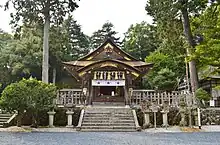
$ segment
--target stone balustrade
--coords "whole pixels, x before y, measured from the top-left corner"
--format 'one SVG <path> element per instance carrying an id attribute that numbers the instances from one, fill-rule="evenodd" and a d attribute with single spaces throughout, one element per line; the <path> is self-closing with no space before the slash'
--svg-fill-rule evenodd
<path id="1" fill-rule="evenodd" d="M 132 106 L 133 105 L 140 105 L 143 100 L 147 100 L 151 102 L 155 101 L 158 105 L 163 105 L 165 100 L 167 100 L 170 106 L 178 106 L 180 101 L 181 93 L 177 91 L 167 92 L 158 92 L 154 90 L 133 90 L 131 94 L 130 100 Z"/>
<path id="2" fill-rule="evenodd" d="M 57 96 L 56 104 L 59 106 L 68 107 L 80 105 L 85 105 L 86 101 L 86 97 L 83 93 L 82 89 L 62 89 L 58 91 Z"/>

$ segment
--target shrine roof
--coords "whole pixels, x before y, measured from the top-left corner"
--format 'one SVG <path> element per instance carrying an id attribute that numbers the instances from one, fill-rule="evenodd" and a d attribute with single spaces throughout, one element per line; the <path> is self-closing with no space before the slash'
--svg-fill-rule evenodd
<path id="1" fill-rule="evenodd" d="M 95 61 L 77 61 L 63 62 L 63 64 L 66 64 L 76 66 L 82 66 L 82 67 L 95 63 L 99 61 L 99 60 Z M 133 67 L 144 66 L 149 65 L 153 65 L 151 63 L 147 63 L 140 61 L 128 61 L 116 60 L 123 63 L 127 65 L 129 65 Z"/>
<path id="2" fill-rule="evenodd" d="M 118 56 L 119 54 L 124 60 L 133 61 L 139 61 L 139 60 L 135 58 L 126 52 L 124 51 L 120 48 L 109 38 L 106 41 L 96 49 L 85 56 L 77 60 L 79 61 L 92 60 L 98 56 L 96 55 L 98 55 L 104 51 L 109 48 L 112 49 L 114 49 L 114 52 L 116 52 Z"/>

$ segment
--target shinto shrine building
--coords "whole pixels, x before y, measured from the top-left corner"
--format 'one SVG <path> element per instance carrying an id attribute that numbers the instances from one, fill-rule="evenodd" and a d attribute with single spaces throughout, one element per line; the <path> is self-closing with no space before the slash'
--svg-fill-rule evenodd
<path id="1" fill-rule="evenodd" d="M 92 52 L 85 56 L 75 61 L 65 62 L 63 63 L 66 69 L 77 81 L 80 85 L 84 95 L 86 96 L 85 100 L 86 104 L 91 105 L 96 102 L 118 102 L 125 103 L 125 105 L 129 105 L 129 100 L 130 94 L 134 87 L 134 84 L 141 81 L 141 78 L 151 69 L 153 65 L 139 60 L 133 57 L 118 47 L 111 39 L 107 39 L 102 45 Z"/>

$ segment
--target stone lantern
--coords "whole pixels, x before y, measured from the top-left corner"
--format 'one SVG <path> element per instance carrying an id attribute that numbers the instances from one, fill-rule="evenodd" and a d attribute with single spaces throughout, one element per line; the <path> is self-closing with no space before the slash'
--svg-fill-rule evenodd
<path id="1" fill-rule="evenodd" d="M 169 126 L 168 123 L 168 115 L 167 115 L 169 112 L 169 102 L 166 100 L 164 100 L 164 101 L 161 112 L 162 114 L 163 119 L 163 123 L 162 126 L 167 128 Z"/>
<path id="2" fill-rule="evenodd" d="M 150 109 L 150 105 L 151 103 L 147 100 L 143 100 L 141 103 L 141 111 L 143 112 L 144 116 L 144 120 L 143 127 L 146 128 L 150 127 L 150 115 L 149 117 L 151 110 Z"/>
<path id="3" fill-rule="evenodd" d="M 154 114 L 154 127 L 156 130 L 156 114 L 159 110 L 159 107 L 156 103 L 156 101 L 153 101 L 151 106 L 150 107 L 150 108 Z"/>

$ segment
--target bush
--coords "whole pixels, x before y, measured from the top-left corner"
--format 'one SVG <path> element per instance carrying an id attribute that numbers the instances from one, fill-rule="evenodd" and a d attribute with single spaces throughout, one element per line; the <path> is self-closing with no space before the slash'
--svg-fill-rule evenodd
<path id="1" fill-rule="evenodd" d="M 21 81 L 8 85 L 3 91 L 2 96 L 0 102 L 0 106 L 5 110 L 11 112 L 16 111 L 18 112 L 17 121 L 17 126 L 21 126 L 21 120 L 25 110 L 32 113 L 33 122 L 36 126 L 39 120 L 37 116 L 44 110 L 48 110 L 53 108 L 54 106 L 53 102 L 56 97 L 56 88 L 57 87 L 52 84 L 47 84 L 32 78 L 28 79 L 22 79 Z"/>
<path id="2" fill-rule="evenodd" d="M 211 96 L 212 95 L 208 94 L 209 93 L 201 88 L 200 88 L 196 90 L 196 97 L 201 101 L 209 101 L 211 97 Z"/>

